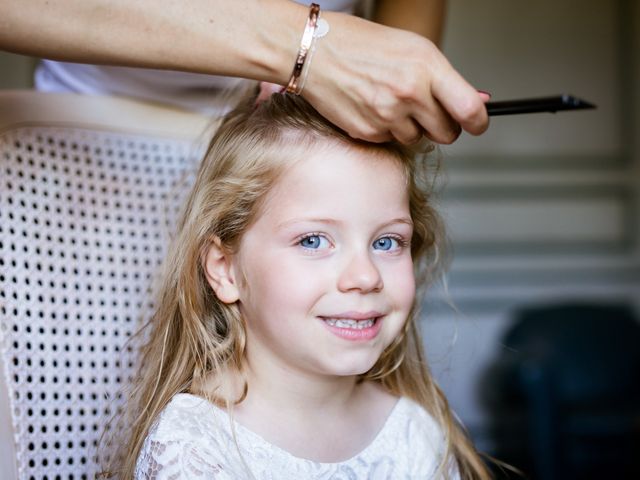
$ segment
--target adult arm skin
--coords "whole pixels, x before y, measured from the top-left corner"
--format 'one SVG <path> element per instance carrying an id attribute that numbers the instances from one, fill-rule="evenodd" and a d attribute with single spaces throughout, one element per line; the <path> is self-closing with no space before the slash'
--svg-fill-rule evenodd
<path id="1" fill-rule="evenodd" d="M 309 8 L 286 0 L 194 0 L 184 1 L 162 0 L 0 0 L 0 48 L 18 53 L 64 61 L 176 70 L 250 78 L 284 85 L 288 82 Z M 483 133 L 488 124 L 485 108 L 479 95 L 452 67 L 432 42 L 417 34 L 384 26 L 345 14 L 324 11 L 323 16 L 330 24 L 330 33 L 319 39 L 303 95 L 320 113 L 355 137 L 373 141 L 384 141 L 393 137 L 405 143 L 412 143 L 424 133 L 437 142 L 449 143 L 456 139 L 461 127 L 473 134 Z"/>
<path id="2" fill-rule="evenodd" d="M 0 48 L 17 53 L 70 62 L 163 69 L 242 77 L 282 83 L 286 81 L 286 71 L 291 69 L 308 9 L 304 6 L 281 0 L 191 0 L 185 1 L 161 0 L 0 0 Z"/>

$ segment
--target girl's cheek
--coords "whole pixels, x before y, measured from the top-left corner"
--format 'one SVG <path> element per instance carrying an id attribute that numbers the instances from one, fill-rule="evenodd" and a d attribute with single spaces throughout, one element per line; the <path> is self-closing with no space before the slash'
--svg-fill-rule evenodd
<path id="1" fill-rule="evenodd" d="M 405 292 L 408 298 L 412 300 L 415 295 L 415 277 L 413 264 L 409 258 L 407 261 L 401 263 L 395 271 L 390 275 L 391 281 Z"/>

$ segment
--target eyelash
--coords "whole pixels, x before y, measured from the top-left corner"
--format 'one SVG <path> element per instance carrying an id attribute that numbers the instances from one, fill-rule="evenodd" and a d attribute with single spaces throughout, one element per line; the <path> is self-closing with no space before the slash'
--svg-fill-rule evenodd
<path id="1" fill-rule="evenodd" d="M 302 244 L 303 241 L 310 238 L 314 237 L 318 237 L 324 239 L 331 245 L 332 245 L 331 241 L 327 238 L 327 236 L 321 233 L 317 232 L 311 232 L 302 235 L 297 238 L 295 244 L 302 247 L 303 248 L 308 251 L 320 250 L 320 248 L 316 249 L 305 247 Z"/>
<path id="2" fill-rule="evenodd" d="M 409 244 L 410 243 L 401 236 L 392 234 L 388 234 L 377 238 L 373 243 L 385 238 L 388 238 L 396 241 L 398 245 L 398 249 L 382 250 L 385 251 L 393 251 L 402 249 L 406 248 Z"/>

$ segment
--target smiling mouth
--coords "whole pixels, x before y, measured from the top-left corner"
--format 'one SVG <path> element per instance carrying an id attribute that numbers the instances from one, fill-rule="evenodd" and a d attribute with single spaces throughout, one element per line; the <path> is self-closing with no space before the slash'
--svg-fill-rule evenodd
<path id="1" fill-rule="evenodd" d="M 321 317 L 327 324 L 333 327 L 360 330 L 374 326 L 380 317 L 371 317 L 373 318 L 354 320 L 356 319 L 343 318 Z"/>

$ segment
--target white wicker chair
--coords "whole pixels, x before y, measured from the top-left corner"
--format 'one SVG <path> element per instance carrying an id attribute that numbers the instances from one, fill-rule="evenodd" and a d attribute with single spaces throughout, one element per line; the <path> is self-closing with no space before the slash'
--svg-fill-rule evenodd
<path id="1" fill-rule="evenodd" d="M 125 342 L 151 307 L 147 289 L 166 248 L 168 223 L 178 205 L 172 201 L 173 186 L 190 172 L 201 153 L 207 117 L 123 99 L 15 91 L 0 93 L 0 478 L 5 479 L 92 479 L 95 472 L 95 446 L 105 419 L 109 416 L 114 404 L 104 399 L 106 393 L 115 394 L 130 373 L 133 353 L 122 350 Z"/>

